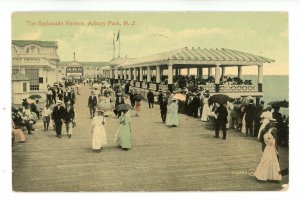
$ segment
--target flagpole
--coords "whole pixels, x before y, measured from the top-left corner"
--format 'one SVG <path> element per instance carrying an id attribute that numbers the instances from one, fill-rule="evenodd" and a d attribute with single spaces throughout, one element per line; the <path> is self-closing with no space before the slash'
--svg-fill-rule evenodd
<path id="1" fill-rule="evenodd" d="M 115 33 L 113 33 L 113 60 L 115 57 Z"/>
<path id="2" fill-rule="evenodd" d="M 118 34 L 119 38 L 119 53 L 118 57 L 120 58 L 120 29 Z"/>

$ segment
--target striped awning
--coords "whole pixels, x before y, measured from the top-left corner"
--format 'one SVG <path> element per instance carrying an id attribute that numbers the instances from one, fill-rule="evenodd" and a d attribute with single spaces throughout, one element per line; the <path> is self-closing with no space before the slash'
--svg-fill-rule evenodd
<path id="1" fill-rule="evenodd" d="M 189 48 L 185 47 L 185 48 L 175 50 L 163 53 L 148 56 L 131 60 L 121 64 L 117 66 L 118 68 L 139 67 L 143 66 L 160 65 L 172 64 L 207 65 L 225 65 L 229 66 L 244 65 L 260 65 L 264 63 L 270 63 L 276 61 L 274 60 L 260 56 L 235 50 L 227 49 L 224 48 L 220 49 L 213 49 Z"/>

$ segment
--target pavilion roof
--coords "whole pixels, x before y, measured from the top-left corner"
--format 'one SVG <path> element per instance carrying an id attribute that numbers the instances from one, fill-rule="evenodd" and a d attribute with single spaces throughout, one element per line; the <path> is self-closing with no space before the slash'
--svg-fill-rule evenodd
<path id="1" fill-rule="evenodd" d="M 157 54 L 139 58 L 128 61 L 117 66 L 122 68 L 131 67 L 136 67 L 156 65 L 165 65 L 170 63 L 173 64 L 186 64 L 193 65 L 191 64 L 200 65 L 226 65 L 230 66 L 241 65 L 259 65 L 265 63 L 270 63 L 276 61 L 271 59 L 264 57 L 240 51 L 222 48 L 220 49 L 213 49 L 189 48 L 185 47 L 185 48 L 178 49 L 167 52 Z"/>

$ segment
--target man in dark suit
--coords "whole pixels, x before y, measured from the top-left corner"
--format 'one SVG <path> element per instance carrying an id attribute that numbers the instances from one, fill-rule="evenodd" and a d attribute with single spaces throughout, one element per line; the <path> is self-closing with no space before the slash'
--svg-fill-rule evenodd
<path id="1" fill-rule="evenodd" d="M 66 88 L 65 92 L 63 94 L 63 98 L 65 106 L 67 106 L 67 102 L 70 100 L 69 96 L 69 92 L 67 91 L 70 91 Z"/>
<path id="2" fill-rule="evenodd" d="M 72 106 L 70 101 L 68 101 L 67 104 L 64 118 L 66 127 L 67 135 L 70 139 L 72 134 L 73 122 L 75 117 L 75 113 L 74 106 Z"/>
<path id="3" fill-rule="evenodd" d="M 115 105 L 115 109 L 114 112 L 117 117 L 117 114 L 119 118 L 121 115 L 121 111 L 117 111 L 117 106 L 121 104 L 125 104 L 124 98 L 123 97 L 121 93 L 118 93 L 116 99 Z"/>
<path id="4" fill-rule="evenodd" d="M 91 94 L 88 99 L 88 106 L 90 110 L 90 112 L 91 120 L 94 116 L 95 112 L 95 108 L 97 104 L 97 99 L 95 95 L 94 96 L 94 91 L 91 91 Z"/>
<path id="5" fill-rule="evenodd" d="M 71 105 L 74 105 L 75 103 L 75 92 L 73 86 L 69 92 L 69 99 L 71 103 Z"/>
<path id="6" fill-rule="evenodd" d="M 152 91 L 151 90 L 150 88 L 148 94 L 147 92 L 147 96 L 149 107 L 150 109 L 152 105 L 152 109 L 153 108 L 154 100 L 154 95 Z"/>
<path id="7" fill-rule="evenodd" d="M 254 120 L 255 116 L 256 108 L 254 104 L 254 100 L 252 99 L 250 99 L 250 103 L 245 107 L 245 113 L 246 129 L 246 136 L 248 136 L 249 135 L 249 131 L 250 131 L 250 136 L 254 136 L 253 130 L 254 128 Z"/>
<path id="8" fill-rule="evenodd" d="M 226 106 L 226 104 L 216 104 L 219 105 L 216 110 L 215 113 L 217 117 L 216 119 L 215 130 L 215 137 L 218 138 L 219 138 L 219 132 L 220 126 L 223 132 L 223 139 L 226 140 L 226 127 L 228 112 Z"/>
<path id="9" fill-rule="evenodd" d="M 65 109 L 62 105 L 61 107 L 62 101 L 58 100 L 57 103 L 57 107 L 56 105 L 53 109 L 52 118 L 55 124 L 56 136 L 60 138 L 61 138 L 62 125 L 65 117 Z"/>
<path id="10" fill-rule="evenodd" d="M 157 100 L 158 100 L 158 104 L 160 104 L 162 100 L 163 94 L 162 90 L 160 88 L 159 92 Z"/>
<path id="11" fill-rule="evenodd" d="M 167 122 L 166 121 L 167 112 L 168 98 L 166 97 L 166 93 L 164 93 L 164 94 L 160 99 L 160 104 L 161 118 L 163 123 Z"/>
<path id="12" fill-rule="evenodd" d="M 193 110 L 193 115 L 196 119 L 198 116 L 198 110 L 200 106 L 200 94 L 197 94 L 194 98 L 192 102 Z"/>

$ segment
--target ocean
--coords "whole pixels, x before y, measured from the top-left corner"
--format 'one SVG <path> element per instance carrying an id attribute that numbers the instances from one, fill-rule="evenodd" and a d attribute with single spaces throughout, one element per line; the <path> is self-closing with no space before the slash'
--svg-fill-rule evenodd
<path id="1" fill-rule="evenodd" d="M 270 101 L 283 100 L 289 100 L 289 79 L 288 75 L 264 75 L 263 80 L 263 89 L 264 95 L 262 99 L 263 100 L 264 100 L 266 104 L 270 102 Z M 257 84 L 257 76 L 255 75 L 243 75 L 242 78 L 243 80 L 247 79 L 251 79 L 253 84 Z"/>
<path id="2" fill-rule="evenodd" d="M 289 98 L 289 76 L 287 75 L 264 75 L 263 80 L 263 89 L 264 95 L 262 99 L 260 100 L 264 100 L 266 105 L 267 104 L 272 101 L 287 100 L 288 102 Z M 243 80 L 248 79 L 246 80 L 251 79 L 253 84 L 257 84 L 257 75 L 243 75 L 242 78 Z M 285 115 L 288 116 L 289 110 L 287 109 L 282 108 L 281 107 L 280 112 Z"/>

